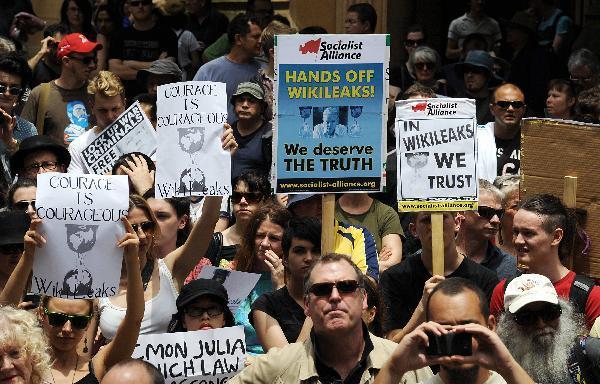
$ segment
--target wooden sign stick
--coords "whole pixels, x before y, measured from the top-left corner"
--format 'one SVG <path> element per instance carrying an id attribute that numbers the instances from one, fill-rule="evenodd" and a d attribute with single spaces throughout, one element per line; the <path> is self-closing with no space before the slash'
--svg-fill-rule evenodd
<path id="1" fill-rule="evenodd" d="M 321 243 L 321 254 L 324 255 L 333 252 L 335 244 L 334 240 L 335 232 L 335 194 L 330 193 L 322 195 L 322 220 Z"/>
<path id="2" fill-rule="evenodd" d="M 443 226 L 443 212 L 432 212 L 431 215 L 432 244 L 432 263 L 433 275 L 437 275 L 444 276 L 444 249 Z"/>
<path id="3" fill-rule="evenodd" d="M 577 177 L 571 176 L 565 176 L 564 179 L 563 202 L 566 208 L 575 209 L 576 207 L 577 181 Z M 566 267 L 573 271 L 574 262 L 573 247 L 571 245 L 571 251 L 568 258 Z"/>

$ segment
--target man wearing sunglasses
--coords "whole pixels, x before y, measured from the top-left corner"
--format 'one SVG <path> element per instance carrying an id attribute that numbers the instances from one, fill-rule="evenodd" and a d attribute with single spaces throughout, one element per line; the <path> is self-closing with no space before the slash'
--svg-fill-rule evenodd
<path id="1" fill-rule="evenodd" d="M 582 337 L 588 333 L 585 325 L 574 309 L 567 301 L 560 299 L 552 283 L 547 277 L 536 274 L 525 274 L 514 279 L 508 284 L 504 298 L 505 314 L 500 317 L 497 332 L 500 337 L 516 360 L 537 383 L 600 383 L 600 361 L 597 347 L 600 340 L 590 337 Z"/>
<path id="2" fill-rule="evenodd" d="M 93 123 L 90 113 L 91 107 L 88 101 L 86 90 L 88 80 L 97 67 L 97 52 L 103 45 L 88 40 L 83 34 L 73 33 L 63 37 L 57 47 L 57 56 L 61 63 L 61 73 L 59 78 L 48 83 L 44 83 L 34 88 L 23 109 L 22 116 L 29 121 L 36 122 L 39 133 L 52 137 L 67 146 L 76 138 L 88 129 Z"/>
<path id="3" fill-rule="evenodd" d="M 491 95 L 489 108 L 494 117 L 494 121 L 478 128 L 477 136 L 478 146 L 478 163 L 479 177 L 493 182 L 496 176 L 520 173 L 520 157 L 521 151 L 520 142 L 521 122 L 526 110 L 525 97 L 521 89 L 514 84 L 507 83 L 498 87 Z"/>
<path id="4" fill-rule="evenodd" d="M 376 375 L 392 352 L 397 344 L 370 334 L 362 320 L 362 312 L 367 306 L 367 296 L 363 285 L 365 277 L 347 256 L 338 254 L 327 254 L 314 263 L 307 271 L 304 281 L 304 313 L 311 318 L 313 324 L 310 339 L 302 343 L 294 343 L 281 348 L 273 348 L 266 354 L 260 356 L 240 373 L 228 382 L 232 384 L 245 383 L 297 383 L 302 382 L 343 383 L 372 383 Z M 402 377 L 403 383 L 417 383 L 432 376 L 431 370 L 426 367 L 408 372 Z"/>
<path id="5" fill-rule="evenodd" d="M 5 210 L 0 212 L 0 292 L 3 290 L 9 278 L 21 257 L 24 249 L 24 236 L 29 226 L 30 218 L 24 211 L 16 210 Z"/>
<path id="6" fill-rule="evenodd" d="M 502 206 L 502 194 L 499 189 L 486 180 L 480 179 L 479 186 L 478 211 L 467 211 L 463 213 L 464 218 L 456 239 L 457 247 L 459 252 L 465 254 L 468 258 L 497 273 L 499 279 L 508 278 L 516 274 L 516 259 L 493 244 L 500 227 L 500 223 L 504 213 Z"/>

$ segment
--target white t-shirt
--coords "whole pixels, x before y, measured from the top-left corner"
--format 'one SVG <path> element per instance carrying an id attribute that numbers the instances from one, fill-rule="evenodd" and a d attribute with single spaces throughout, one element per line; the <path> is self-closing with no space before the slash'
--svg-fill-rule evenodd
<path id="1" fill-rule="evenodd" d="M 67 171 L 68 173 L 85 174 L 91 173 L 90 172 L 85 164 L 84 158 L 82 153 L 99 135 L 96 131 L 96 127 L 88 130 L 75 139 L 69 146 L 68 149 L 71 156 L 71 161 Z"/>

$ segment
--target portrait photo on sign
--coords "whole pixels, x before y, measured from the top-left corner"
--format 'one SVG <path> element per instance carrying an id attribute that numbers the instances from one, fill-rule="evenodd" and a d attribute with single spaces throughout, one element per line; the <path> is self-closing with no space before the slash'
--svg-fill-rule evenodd
<path id="1" fill-rule="evenodd" d="M 313 138 L 317 139 L 326 138 L 331 138 L 344 137 L 348 135 L 348 130 L 347 126 L 348 122 L 348 106 L 328 106 L 326 107 L 317 107 L 313 108 Z"/>

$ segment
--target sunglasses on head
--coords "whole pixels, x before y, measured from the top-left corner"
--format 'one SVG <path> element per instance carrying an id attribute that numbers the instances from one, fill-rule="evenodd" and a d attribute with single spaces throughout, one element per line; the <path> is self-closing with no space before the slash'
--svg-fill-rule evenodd
<path id="1" fill-rule="evenodd" d="M 137 7 L 141 5 L 146 6 L 150 5 L 152 4 L 152 0 L 134 0 L 129 2 L 130 6 L 135 7 Z"/>
<path id="2" fill-rule="evenodd" d="M 23 89 L 21 87 L 17 86 L 11 86 L 4 84 L 0 83 L 0 94 L 4 94 L 8 90 L 9 95 L 16 96 L 20 95 Z"/>
<path id="3" fill-rule="evenodd" d="M 353 293 L 360 287 L 360 283 L 355 280 L 340 280 L 342 281 L 332 282 L 314 283 L 307 291 L 319 297 L 329 297 L 332 292 L 335 286 L 340 294 L 348 294 Z"/>
<path id="4" fill-rule="evenodd" d="M 496 101 L 494 104 L 499 107 L 503 109 L 508 109 L 511 105 L 513 109 L 520 109 L 525 107 L 525 103 L 522 101 L 517 101 Z"/>
<path id="5" fill-rule="evenodd" d="M 138 228 L 141 228 L 142 231 L 148 231 L 154 229 L 155 225 L 156 224 L 152 221 L 147 221 L 137 224 L 131 224 L 131 226 L 134 231 L 134 232 L 138 232 Z"/>
<path id="6" fill-rule="evenodd" d="M 36 200 L 34 199 L 32 200 L 25 200 L 19 201 L 14 204 L 14 207 L 19 210 L 25 211 L 29 210 L 28 209 L 30 205 L 35 211 L 36 207 Z"/>
<path id="7" fill-rule="evenodd" d="M 404 42 L 405 47 L 406 46 L 415 47 L 422 45 L 424 43 L 424 39 L 412 40 L 414 39 L 406 39 Z"/>
<path id="8" fill-rule="evenodd" d="M 187 315 L 193 318 L 200 317 L 205 313 L 207 313 L 209 317 L 213 318 L 223 314 L 224 310 L 221 306 L 211 306 L 209 307 L 186 307 L 184 310 Z"/>
<path id="9" fill-rule="evenodd" d="M 67 56 L 70 58 L 79 61 L 85 65 L 88 65 L 92 63 L 96 63 L 98 62 L 98 58 L 95 56 L 86 56 L 82 57 L 72 56 Z"/>
<path id="10" fill-rule="evenodd" d="M 545 323 L 558 319 L 561 316 L 562 312 L 560 305 L 556 304 L 549 304 L 538 310 L 522 310 L 517 312 L 514 316 L 514 320 L 518 325 L 525 326 L 530 326 L 535 324 L 540 317 Z"/>
<path id="11" fill-rule="evenodd" d="M 415 63 L 414 65 L 416 69 L 422 70 L 426 68 L 428 69 L 432 69 L 435 67 L 434 63 L 428 62 L 422 62 L 420 63 Z"/>
<path id="12" fill-rule="evenodd" d="M 51 312 L 46 308 L 43 309 L 48 319 L 49 324 L 54 327 L 62 327 L 68 321 L 70 321 L 72 327 L 76 329 L 81 330 L 86 328 L 92 316 L 93 315 L 72 315 L 59 312 Z"/>
<path id="13" fill-rule="evenodd" d="M 502 218 L 504 214 L 504 209 L 499 209 L 497 210 L 493 208 L 485 206 L 478 206 L 478 215 L 488 220 L 491 220 L 494 216 L 498 216 L 499 219 L 503 219 Z"/>
<path id="14" fill-rule="evenodd" d="M 237 204 L 237 203 L 241 202 L 242 198 L 244 198 L 245 199 L 247 203 L 257 203 L 261 201 L 263 197 L 263 195 L 259 192 L 238 192 L 234 191 L 231 195 L 231 200 L 232 202 Z"/>
<path id="15" fill-rule="evenodd" d="M 16 244 L 10 244 L 0 245 L 0 253 L 13 255 L 15 254 L 19 254 L 23 253 L 24 249 L 24 244 L 20 244 L 18 243 Z"/>

